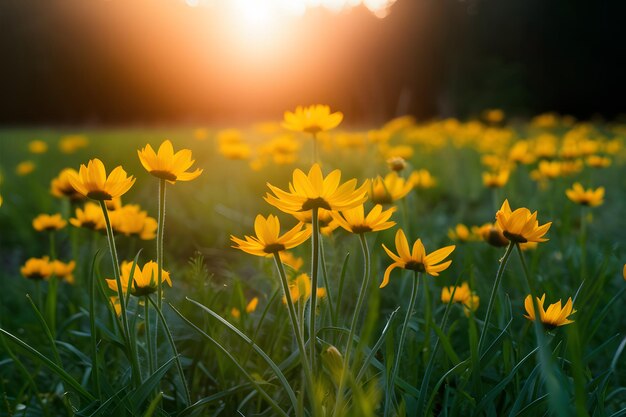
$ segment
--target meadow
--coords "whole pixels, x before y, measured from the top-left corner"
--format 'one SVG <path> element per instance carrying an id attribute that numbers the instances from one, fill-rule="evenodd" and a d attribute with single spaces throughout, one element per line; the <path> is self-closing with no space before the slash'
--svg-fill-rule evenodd
<path id="1" fill-rule="evenodd" d="M 625 125 L 600 121 L 586 122 L 549 113 L 528 120 L 511 118 L 494 109 L 466 122 L 453 119 L 418 122 L 407 116 L 361 130 L 344 126 L 341 115 L 321 107 L 286 113 L 285 119 L 240 127 L 89 129 L 0 129 L 0 414 L 10 416 L 576 416 L 626 417 L 626 303 Z"/>

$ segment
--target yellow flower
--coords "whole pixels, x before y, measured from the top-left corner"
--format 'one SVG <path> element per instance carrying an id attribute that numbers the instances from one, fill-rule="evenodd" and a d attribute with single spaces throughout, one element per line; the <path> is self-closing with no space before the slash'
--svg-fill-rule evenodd
<path id="1" fill-rule="evenodd" d="M 536 180 L 551 179 L 559 177 L 562 173 L 562 163 L 558 161 L 541 161 L 538 166 L 537 170 L 534 170 L 531 174 L 532 178 Z"/>
<path id="2" fill-rule="evenodd" d="M 182 149 L 174 154 L 173 145 L 169 140 L 166 140 L 160 145 L 157 154 L 149 144 L 141 150 L 138 150 L 138 155 L 142 165 L 150 174 L 158 178 L 164 179 L 171 183 L 178 181 L 189 181 L 198 177 L 204 170 L 198 169 L 192 172 L 186 172 L 193 164 L 191 149 Z"/>
<path id="3" fill-rule="evenodd" d="M 250 158 L 251 153 L 251 149 L 249 145 L 245 143 L 228 143 L 219 146 L 219 152 L 226 158 L 232 160 L 246 160 Z"/>
<path id="4" fill-rule="evenodd" d="M 31 173 L 35 170 L 35 166 L 34 162 L 28 160 L 19 163 L 16 168 L 16 172 L 18 175 L 23 176 L 27 175 Z"/>
<path id="5" fill-rule="evenodd" d="M 483 118 L 487 121 L 491 123 L 499 123 L 503 121 L 505 116 L 505 113 L 500 109 L 488 109 L 483 112 Z"/>
<path id="6" fill-rule="evenodd" d="M 371 182 L 371 187 L 369 190 L 369 195 L 372 202 L 376 204 L 390 204 L 406 196 L 413 188 L 412 182 L 399 176 L 397 172 L 393 171 L 386 175 L 384 179 L 379 176 Z"/>
<path id="7" fill-rule="evenodd" d="M 110 299 L 109 300 L 114 309 L 117 316 L 120 316 L 121 314 L 121 306 L 120 301 L 118 296 L 112 296 L 108 298 Z"/>
<path id="8" fill-rule="evenodd" d="M 571 296 L 566 303 L 565 306 L 561 307 L 561 300 L 548 306 L 548 310 L 544 310 L 545 293 L 541 298 L 537 297 L 537 306 L 539 310 L 539 317 L 544 326 L 549 329 L 568 324 L 573 323 L 573 320 L 569 320 L 568 317 L 576 312 L 573 307 Z M 531 295 L 528 295 L 525 300 L 525 309 L 528 314 L 523 316 L 530 320 L 534 321 L 536 317 Z"/>
<path id="9" fill-rule="evenodd" d="M 302 170 L 296 169 L 293 174 L 293 182 L 289 184 L 289 193 L 267 183 L 274 196 L 268 193 L 265 199 L 268 203 L 287 213 L 312 210 L 314 208 L 322 208 L 328 210 L 343 210 L 351 208 L 363 203 L 367 199 L 366 192 L 368 184 L 367 180 L 361 187 L 355 188 L 358 180 L 352 179 L 340 185 L 341 175 L 341 170 L 334 170 L 324 178 L 319 164 L 315 163 L 311 168 L 307 176 Z"/>
<path id="10" fill-rule="evenodd" d="M 335 212 L 331 212 L 332 217 L 340 226 L 349 232 L 359 234 L 384 230 L 391 228 L 396 224 L 394 221 L 388 221 L 396 210 L 396 206 L 383 211 L 382 205 L 376 204 L 369 213 L 365 217 L 364 210 L 364 206 L 360 205 L 351 209 L 343 210 L 339 213 Z"/>
<path id="11" fill-rule="evenodd" d="M 311 283 L 310 278 L 307 273 L 302 273 L 295 277 L 289 284 L 289 290 L 291 298 L 294 303 L 300 300 L 305 301 L 309 299 L 311 295 Z M 322 298 L 326 296 L 326 292 L 325 288 L 317 288 L 316 292 L 317 298 Z M 288 301 L 284 295 L 282 300 L 285 305 Z"/>
<path id="12" fill-rule="evenodd" d="M 605 191 L 604 187 L 600 187 L 595 190 L 591 189 L 585 190 L 579 182 L 573 184 L 572 188 L 565 191 L 566 195 L 571 201 L 581 205 L 593 207 L 600 206 L 603 202 Z"/>
<path id="13" fill-rule="evenodd" d="M 451 302 L 463 303 L 470 297 L 472 293 L 467 282 L 463 282 L 461 286 L 457 286 L 455 292 L 455 286 L 451 286 L 442 288 L 441 297 L 441 301 L 446 304 Z M 452 294 L 454 292 L 454 297 L 452 300 Z"/>
<path id="14" fill-rule="evenodd" d="M 328 105 L 313 105 L 306 107 L 298 106 L 294 112 L 286 111 L 284 115 L 283 127 L 289 130 L 296 131 L 301 131 L 316 134 L 322 131 L 327 131 L 335 128 L 340 124 L 343 119 L 343 114 L 340 112 L 331 113 Z"/>
<path id="15" fill-rule="evenodd" d="M 61 198 L 66 197 L 73 201 L 81 200 L 85 198 L 81 193 L 77 192 L 75 188 L 71 185 L 70 180 L 70 175 L 78 175 L 77 171 L 71 168 L 64 168 L 56 178 L 52 179 L 51 184 L 51 192 L 53 196 Z"/>
<path id="16" fill-rule="evenodd" d="M 596 168 L 605 168 L 611 165 L 612 162 L 610 158 L 597 155 L 591 155 L 586 158 L 586 164 L 591 167 Z"/>
<path id="17" fill-rule="evenodd" d="M 205 128 L 198 128 L 193 131 L 193 135 L 194 139 L 199 141 L 203 141 L 207 139 L 209 135 L 209 131 Z"/>
<path id="18" fill-rule="evenodd" d="M 529 145 L 528 141 L 520 140 L 513 145 L 509 152 L 509 160 L 513 162 L 524 164 L 532 164 L 535 160 L 535 155 L 530 152 Z"/>
<path id="19" fill-rule="evenodd" d="M 51 275 L 53 275 L 60 279 L 65 281 L 70 284 L 74 284 L 75 280 L 73 274 L 76 265 L 75 261 L 70 261 L 68 264 L 58 260 L 53 260 L 50 264 L 52 271 Z"/>
<path id="20" fill-rule="evenodd" d="M 385 151 L 385 155 L 387 158 L 392 157 L 401 157 L 405 159 L 412 159 L 414 152 L 414 147 L 407 145 L 398 145 L 391 147 L 387 148 L 386 146 L 381 146 L 381 149 Z"/>
<path id="21" fill-rule="evenodd" d="M 158 267 L 157 263 L 153 261 L 148 261 L 141 269 L 138 264 L 134 268 L 130 294 L 138 297 L 150 294 L 157 291 L 157 273 Z M 128 284 L 133 264 L 133 262 L 123 261 L 121 267 L 121 279 L 122 290 L 125 295 L 128 291 Z M 116 279 L 105 279 L 110 289 L 117 292 L 118 289 Z M 167 282 L 170 287 L 172 287 L 172 283 L 168 272 L 162 269 L 162 277 L 163 281 Z"/>
<path id="22" fill-rule="evenodd" d="M 48 151 L 48 147 L 47 143 L 41 140 L 34 140 L 28 143 L 29 152 L 30 152 L 34 154 L 42 154 Z"/>
<path id="23" fill-rule="evenodd" d="M 101 208 L 96 204 L 91 202 L 87 202 L 83 209 L 77 207 L 75 213 L 76 218 L 70 218 L 69 221 L 74 227 L 81 227 L 93 230 L 105 230 L 105 220 Z"/>
<path id="24" fill-rule="evenodd" d="M 69 176 L 70 184 L 80 193 L 91 199 L 102 201 L 103 200 L 110 200 L 116 197 L 119 197 L 125 193 L 131 188 L 135 181 L 133 176 L 128 177 L 121 165 L 114 168 L 107 177 L 104 165 L 98 158 L 89 161 L 87 166 L 81 164 L 78 174 L 70 173 Z"/>
<path id="25" fill-rule="evenodd" d="M 537 211 L 532 213 L 526 208 L 519 208 L 512 212 L 507 199 L 503 204 L 496 214 L 497 224 L 502 230 L 505 237 L 517 243 L 536 242 L 544 242 L 549 239 L 543 237 L 551 226 L 552 222 L 539 226 L 537 219 Z"/>
<path id="26" fill-rule="evenodd" d="M 69 154 L 76 152 L 78 149 L 86 147 L 88 145 L 88 141 L 87 137 L 80 135 L 69 135 L 62 138 L 59 143 L 59 148 L 62 153 Z"/>
<path id="27" fill-rule="evenodd" d="M 250 301 L 246 306 L 246 311 L 247 313 L 251 313 L 255 311 L 258 305 L 259 300 L 258 297 L 255 297 L 250 300 Z"/>
<path id="28" fill-rule="evenodd" d="M 41 258 L 29 258 L 21 268 L 20 270 L 22 275 L 26 278 L 36 280 L 40 280 L 47 279 L 52 273 L 52 267 L 47 256 Z"/>
<path id="29" fill-rule="evenodd" d="M 466 281 L 461 286 L 457 286 L 455 291 L 455 286 L 445 287 L 442 290 L 441 297 L 441 301 L 446 304 L 452 302 L 463 304 L 464 314 L 469 317 L 470 313 L 475 311 L 478 309 L 480 302 L 480 297 L 473 291 L 471 291 Z M 452 294 L 454 292 L 454 297 L 452 300 Z"/>
<path id="30" fill-rule="evenodd" d="M 494 224 L 490 223 L 486 223 L 478 228 L 477 232 L 483 240 L 493 246 L 498 247 L 503 247 L 508 245 L 509 241 L 504 235 L 502 230 L 497 223 Z"/>
<path id="31" fill-rule="evenodd" d="M 385 271 L 383 281 L 380 286 L 381 289 L 388 284 L 391 271 L 397 267 L 420 272 L 424 272 L 432 276 L 438 276 L 440 272 L 448 268 L 452 261 L 450 260 L 442 263 L 442 261 L 454 251 L 455 247 L 454 245 L 444 247 L 433 252 L 427 255 L 424 247 L 420 239 L 416 240 L 413 245 L 412 252 L 409 248 L 409 245 L 405 235 L 401 228 L 397 230 L 395 238 L 395 243 L 398 254 L 396 255 L 383 244 L 383 248 L 386 252 L 394 261 Z"/>
<path id="32" fill-rule="evenodd" d="M 158 225 L 156 219 L 148 216 L 147 212 L 140 209 L 140 206 L 135 204 L 123 205 L 120 209 L 111 212 L 111 221 L 115 230 L 127 236 L 137 236 L 143 240 L 150 240 L 155 238 Z"/>
<path id="33" fill-rule="evenodd" d="M 286 251 L 280 251 L 279 254 L 282 263 L 290 267 L 295 271 L 299 271 L 304 264 L 304 260 L 300 257 L 294 256 L 292 252 Z M 270 256 L 272 255 L 267 255 Z"/>
<path id="34" fill-rule="evenodd" d="M 57 213 L 53 215 L 43 214 L 38 215 L 32 222 L 33 228 L 37 231 L 54 231 L 59 230 L 65 227 L 67 223 L 61 216 L 62 215 Z"/>
<path id="35" fill-rule="evenodd" d="M 433 188 L 436 184 L 435 178 L 431 175 L 429 171 L 425 169 L 420 169 L 422 170 L 415 171 L 410 175 L 407 181 L 412 184 L 413 187 L 417 189 L 428 189 Z"/>
<path id="36" fill-rule="evenodd" d="M 247 314 L 254 312 L 256 309 L 258 305 L 258 297 L 253 297 L 250 301 L 246 306 L 245 310 Z M 239 319 L 241 315 L 241 313 L 239 309 L 234 307 L 231 310 L 231 314 L 235 319 Z"/>
<path id="37" fill-rule="evenodd" d="M 407 165 L 406 160 L 403 158 L 399 156 L 393 156 L 389 158 L 388 158 L 386 162 L 390 170 L 394 171 L 399 172 L 405 169 Z"/>
<path id="38" fill-rule="evenodd" d="M 303 224 L 299 223 L 294 227 L 283 235 L 279 237 L 280 229 L 280 223 L 278 217 L 270 215 L 266 218 L 261 215 L 257 215 L 254 226 L 256 237 L 244 236 L 245 241 L 231 235 L 231 239 L 235 244 L 233 247 L 241 250 L 247 253 L 258 256 L 264 256 L 286 250 L 297 246 L 307 240 L 311 233 L 310 229 L 306 229 L 302 230 Z"/>
<path id="39" fill-rule="evenodd" d="M 623 268 L 623 277 L 626 281 L 626 263 Z"/>
<path id="40" fill-rule="evenodd" d="M 508 169 L 502 169 L 497 172 L 489 173 L 491 172 L 483 172 L 482 176 L 484 185 L 489 188 L 500 188 L 504 186 L 508 182 L 510 173 Z"/>
<path id="41" fill-rule="evenodd" d="M 463 242 L 474 240 L 475 237 L 468 227 L 463 224 L 457 224 L 454 229 L 449 229 L 448 233 L 448 237 L 452 240 L 457 240 Z"/>

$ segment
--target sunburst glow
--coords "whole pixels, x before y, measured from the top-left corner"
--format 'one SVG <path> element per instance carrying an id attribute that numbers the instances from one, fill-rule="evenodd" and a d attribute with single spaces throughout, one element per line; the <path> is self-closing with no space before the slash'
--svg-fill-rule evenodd
<path id="1" fill-rule="evenodd" d="M 219 7 L 227 4 L 238 9 L 243 19 L 253 24 L 263 24 L 268 23 L 274 18 L 278 16 L 302 16 L 309 10 L 318 8 L 327 10 L 336 13 L 350 10 L 357 7 L 364 7 L 380 18 L 386 17 L 390 8 L 396 0 L 237 0 L 233 1 L 225 0 L 185 0 L 186 4 L 191 7 L 206 6 L 213 7 L 217 6 Z"/>

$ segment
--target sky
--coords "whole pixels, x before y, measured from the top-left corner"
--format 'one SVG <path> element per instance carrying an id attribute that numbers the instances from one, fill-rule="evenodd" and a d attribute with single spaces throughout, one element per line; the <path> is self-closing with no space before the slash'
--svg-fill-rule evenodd
<path id="1" fill-rule="evenodd" d="M 396 115 L 411 114 L 421 119 L 436 117 L 471 117 L 485 108 L 499 107 L 514 115 L 528 116 L 550 110 L 586 118 L 600 116 L 613 119 L 625 113 L 622 97 L 626 91 L 621 58 L 625 38 L 619 21 L 626 11 L 624 3 L 569 0 L 289 0 L 65 0 L 61 1 L 3 0 L 0 4 L 0 96 L 0 125 L 78 125 L 238 123 L 281 118 L 283 111 L 301 104 L 323 103 L 346 113 L 346 122 L 359 125 L 380 123 Z"/>

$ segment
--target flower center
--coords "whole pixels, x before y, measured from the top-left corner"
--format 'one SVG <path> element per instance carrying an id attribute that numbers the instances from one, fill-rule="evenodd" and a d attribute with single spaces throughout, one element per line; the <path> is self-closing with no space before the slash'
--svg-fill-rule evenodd
<path id="1" fill-rule="evenodd" d="M 425 272 L 425 268 L 423 263 L 412 260 L 405 264 L 405 269 L 411 270 L 419 272 Z"/>
<path id="2" fill-rule="evenodd" d="M 510 240 L 519 243 L 526 243 L 527 241 L 527 239 L 523 236 L 518 234 L 514 234 L 507 231 L 503 231 L 503 235 Z"/>
<path id="3" fill-rule="evenodd" d="M 178 178 L 177 177 L 176 175 L 169 171 L 161 170 L 154 170 L 150 171 L 150 174 L 159 178 L 164 179 L 170 181 L 174 181 Z"/>
<path id="4" fill-rule="evenodd" d="M 275 253 L 286 250 L 285 246 L 281 243 L 273 243 L 265 246 L 263 250 L 265 251 L 263 252 L 270 254 Z"/>
<path id="5" fill-rule="evenodd" d="M 88 198 L 100 201 L 107 200 L 112 200 L 112 195 L 107 192 L 103 190 L 92 190 L 87 193 Z"/>
<path id="6" fill-rule="evenodd" d="M 301 212 L 302 211 L 312 210 L 314 208 L 323 208 L 327 210 L 332 210 L 329 204 L 326 200 L 321 197 L 317 197 L 319 198 L 312 199 L 310 198 L 306 200 L 302 206 Z"/>
<path id="7" fill-rule="evenodd" d="M 360 234 L 373 231 L 372 230 L 372 228 L 370 226 L 366 225 L 353 225 L 352 228 L 352 232 L 356 234 Z"/>

